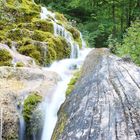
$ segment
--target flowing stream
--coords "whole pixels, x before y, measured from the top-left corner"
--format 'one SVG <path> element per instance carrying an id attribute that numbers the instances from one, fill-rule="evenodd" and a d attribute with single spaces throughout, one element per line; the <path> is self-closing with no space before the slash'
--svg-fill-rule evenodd
<path id="1" fill-rule="evenodd" d="M 65 38 L 68 43 L 70 44 L 71 48 L 71 54 L 69 59 L 64 59 L 60 61 L 56 62 L 55 62 L 48 68 L 44 68 L 49 71 L 54 71 L 60 75 L 61 76 L 61 80 L 58 84 L 55 91 L 46 97 L 46 105 L 45 120 L 42 137 L 42 140 L 50 140 L 55 126 L 57 121 L 57 113 L 60 107 L 65 100 L 65 93 L 69 82 L 72 77 L 73 73 L 75 70 L 75 68 L 80 68 L 86 56 L 89 52 L 92 49 L 86 48 L 85 47 L 85 43 L 83 39 L 82 40 L 82 36 L 80 33 L 82 44 L 82 49 L 79 49 L 79 46 L 77 42 L 75 42 L 70 32 L 65 29 L 62 25 L 58 25 L 57 22 L 57 20 L 55 18 L 55 14 L 50 11 L 49 11 L 44 7 L 42 7 L 41 18 L 42 19 L 46 19 L 49 17 L 53 18 L 52 23 L 53 21 L 54 29 L 54 35 L 59 35 Z"/>

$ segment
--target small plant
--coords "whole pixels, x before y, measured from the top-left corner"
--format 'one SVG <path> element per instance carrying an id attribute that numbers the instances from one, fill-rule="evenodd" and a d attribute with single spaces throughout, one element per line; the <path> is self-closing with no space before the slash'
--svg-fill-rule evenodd
<path id="1" fill-rule="evenodd" d="M 79 71 L 75 72 L 75 73 L 70 81 L 68 85 L 68 87 L 66 91 L 66 96 L 70 95 L 71 93 L 74 89 L 75 85 L 79 78 L 81 74 L 81 71 Z"/>
<path id="2" fill-rule="evenodd" d="M 11 54 L 9 53 L 10 52 L 5 49 L 0 49 L 0 66 L 11 66 L 12 58 Z"/>

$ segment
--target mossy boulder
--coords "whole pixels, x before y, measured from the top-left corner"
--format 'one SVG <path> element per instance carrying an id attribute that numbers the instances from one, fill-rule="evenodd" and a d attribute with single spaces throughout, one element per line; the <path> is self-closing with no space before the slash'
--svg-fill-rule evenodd
<path id="1" fill-rule="evenodd" d="M 11 30 L 10 30 L 6 33 L 6 37 L 14 41 L 18 41 L 23 39 L 25 37 L 30 36 L 31 32 L 27 29 L 16 28 Z"/>
<path id="2" fill-rule="evenodd" d="M 40 52 L 37 48 L 38 47 L 31 44 L 28 45 L 22 46 L 17 50 L 20 52 L 20 53 L 26 56 L 30 56 L 30 57 L 34 58 L 37 63 L 40 64 L 42 59 L 41 57 L 41 53 Z"/>
<path id="3" fill-rule="evenodd" d="M 60 21 L 63 22 L 68 22 L 66 18 L 65 19 L 64 15 L 57 12 L 55 12 L 55 18 Z"/>
<path id="4" fill-rule="evenodd" d="M 23 116 L 26 123 L 26 136 L 24 136 L 28 139 L 30 139 L 30 138 L 33 134 L 37 134 L 43 126 L 41 126 L 42 115 L 42 111 L 39 109 L 38 108 L 39 102 L 40 104 L 42 100 L 42 96 L 40 96 L 38 92 L 33 92 L 29 93 L 29 96 L 25 99 L 23 107 Z"/>
<path id="5" fill-rule="evenodd" d="M 8 53 L 10 52 L 5 49 L 0 49 L 0 66 L 11 66 L 12 64 L 12 57 L 10 53 Z"/>
<path id="6" fill-rule="evenodd" d="M 68 26 L 66 27 L 69 32 L 71 32 L 72 35 L 74 39 L 80 38 L 80 32 L 75 28 L 71 26 Z"/>
<path id="7" fill-rule="evenodd" d="M 55 50 L 56 54 L 58 60 L 65 58 L 69 58 L 70 54 L 70 48 L 69 44 L 67 44 L 66 40 L 64 38 L 60 36 L 57 37 L 49 38 L 46 39 L 46 43 L 47 42 L 49 47 L 53 48 Z"/>
<path id="8" fill-rule="evenodd" d="M 7 0 L 5 3 L 1 3 L 2 7 L 3 5 L 2 9 L 5 14 L 6 15 L 2 18 L 5 18 L 10 21 L 13 22 L 25 22 L 23 21 L 29 22 L 35 17 L 39 17 L 40 12 L 40 8 L 41 9 L 39 5 L 37 5 L 30 0 L 14 0 L 16 1 L 11 0 Z M 8 16 L 9 18 L 9 19 L 7 18 Z"/>
<path id="9" fill-rule="evenodd" d="M 39 30 L 35 30 L 33 36 L 32 34 L 32 39 L 35 40 L 40 41 L 44 41 L 48 38 L 53 38 L 53 34 L 52 34 L 49 32 L 44 32 Z"/>
<path id="10" fill-rule="evenodd" d="M 29 122 L 31 118 L 31 116 L 33 112 L 41 101 L 42 101 L 42 96 L 40 96 L 38 92 L 31 92 L 29 96 L 25 99 L 23 109 L 23 116 L 26 122 Z"/>
<path id="11" fill-rule="evenodd" d="M 52 22 L 45 20 L 36 19 L 32 21 L 33 25 L 35 29 L 40 30 L 46 32 L 54 33 L 53 24 Z"/>

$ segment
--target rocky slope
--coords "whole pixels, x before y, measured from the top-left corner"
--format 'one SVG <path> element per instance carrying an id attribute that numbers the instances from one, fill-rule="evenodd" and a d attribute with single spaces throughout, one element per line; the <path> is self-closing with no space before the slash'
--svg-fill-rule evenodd
<path id="1" fill-rule="evenodd" d="M 2 121 L 0 117 L 0 123 L 1 121 L 3 122 L 2 126 L 3 130 L 3 140 L 15 140 L 19 138 L 19 119 L 21 115 L 20 108 L 24 99 L 28 98 L 29 95 L 34 95 L 36 92 L 39 96 L 44 97 L 54 90 L 54 88 L 60 79 L 59 75 L 53 72 L 47 72 L 40 69 L 24 68 L 18 68 L 14 69 L 9 67 L 0 67 L 0 109 L 3 109 L 2 117 Z M 30 112 L 28 112 L 28 115 L 30 115 Z"/>
<path id="2" fill-rule="evenodd" d="M 140 139 L 140 77 L 140 68 L 136 66 L 132 63 L 128 61 L 119 58 L 109 53 L 108 49 L 95 49 L 87 56 L 86 60 L 82 69 L 82 73 L 81 77 L 76 84 L 74 89 L 70 95 L 67 98 L 65 102 L 62 106 L 58 114 L 59 118 L 55 129 L 51 140 L 112 140 L 116 139 L 117 140 L 136 140 Z"/>

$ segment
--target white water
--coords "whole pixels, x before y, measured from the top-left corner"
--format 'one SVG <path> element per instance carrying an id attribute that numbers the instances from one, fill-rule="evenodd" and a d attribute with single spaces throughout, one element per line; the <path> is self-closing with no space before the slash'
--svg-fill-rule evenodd
<path id="1" fill-rule="evenodd" d="M 42 7 L 41 18 L 43 19 L 47 19 L 50 17 L 54 20 L 52 20 L 54 27 L 54 35 L 59 35 L 65 38 L 68 44 L 69 43 L 71 47 L 71 55 L 70 59 L 64 59 L 60 61 L 56 62 L 53 63 L 50 67 L 51 68 L 44 68 L 48 71 L 54 71 L 58 73 L 61 77 L 61 80 L 58 84 L 56 88 L 55 92 L 49 94 L 46 98 L 46 103 L 45 122 L 43 131 L 42 140 L 50 140 L 55 126 L 57 121 L 57 113 L 60 107 L 65 100 L 65 93 L 69 82 L 72 77 L 74 71 L 73 67 L 75 67 L 80 68 L 86 56 L 89 52 L 92 49 L 85 48 L 86 44 L 82 38 L 82 34 L 81 36 L 80 34 L 82 43 L 82 48 L 83 49 L 79 50 L 79 46 L 77 42 L 75 42 L 70 32 L 65 29 L 62 25 L 58 25 L 57 22 L 57 20 L 55 20 L 55 14 L 49 11 L 44 7 Z"/>
<path id="2" fill-rule="evenodd" d="M 57 113 L 61 105 L 65 100 L 65 93 L 67 88 L 67 84 L 68 84 L 73 74 L 74 70 L 71 68 L 74 66 L 80 67 L 82 64 L 87 54 L 89 53 L 90 49 L 82 49 L 84 50 L 80 50 L 80 54 L 79 58 L 75 59 L 65 59 L 58 62 L 53 63 L 51 67 L 50 68 L 46 68 L 46 70 L 54 71 L 58 73 L 61 77 L 62 79 L 58 84 L 56 89 L 54 93 L 49 93 L 51 94 L 46 97 L 46 110 L 45 123 L 43 131 L 42 140 L 50 140 L 55 126 L 57 121 Z"/>

